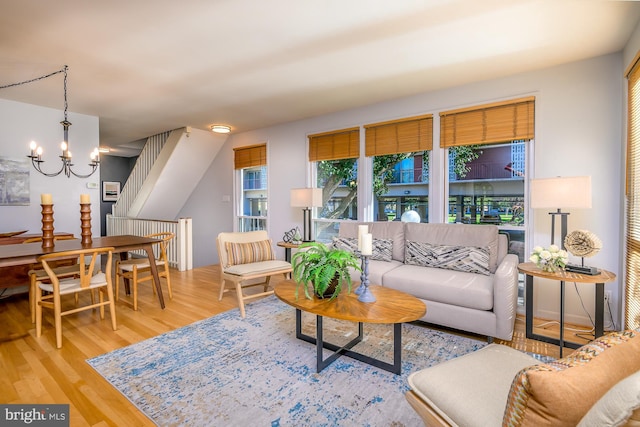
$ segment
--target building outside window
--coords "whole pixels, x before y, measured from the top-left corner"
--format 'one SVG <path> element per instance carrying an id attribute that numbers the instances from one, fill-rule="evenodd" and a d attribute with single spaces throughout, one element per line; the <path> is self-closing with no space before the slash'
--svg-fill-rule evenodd
<path id="1" fill-rule="evenodd" d="M 236 225 L 237 231 L 266 230 L 268 209 L 266 143 L 254 146 L 234 148 L 234 159 L 237 179 L 236 208 Z"/>

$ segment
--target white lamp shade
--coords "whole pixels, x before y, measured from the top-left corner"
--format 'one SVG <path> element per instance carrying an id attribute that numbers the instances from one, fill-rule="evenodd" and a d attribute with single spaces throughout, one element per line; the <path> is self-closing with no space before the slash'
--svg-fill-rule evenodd
<path id="1" fill-rule="evenodd" d="M 530 193 L 530 198 L 531 207 L 535 209 L 542 208 L 592 208 L 591 176 L 578 176 L 576 177 L 562 177 L 535 179 L 531 180 Z"/>
<path id="2" fill-rule="evenodd" d="M 305 208 L 318 207 L 323 207 L 322 198 L 322 188 L 299 188 L 297 189 L 291 189 L 291 207 L 301 207 Z"/>

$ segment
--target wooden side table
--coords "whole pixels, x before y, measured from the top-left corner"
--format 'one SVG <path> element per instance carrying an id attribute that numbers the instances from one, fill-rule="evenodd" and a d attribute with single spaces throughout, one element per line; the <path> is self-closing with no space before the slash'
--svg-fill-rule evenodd
<path id="1" fill-rule="evenodd" d="M 296 249 L 301 245 L 295 243 L 280 241 L 281 242 L 277 242 L 277 246 L 285 248 L 285 259 L 287 262 L 291 262 L 291 249 Z"/>
<path id="2" fill-rule="evenodd" d="M 595 338 L 602 336 L 604 333 L 604 284 L 615 280 L 616 276 L 614 273 L 604 270 L 600 270 L 600 274 L 596 275 L 587 275 L 565 271 L 561 271 L 554 273 L 546 272 L 537 267 L 533 262 L 518 264 L 518 270 L 526 275 L 525 290 L 526 318 L 526 338 L 546 342 L 560 346 L 560 358 L 562 355 L 564 346 L 575 349 L 580 347 L 581 344 L 570 342 L 564 340 L 564 312 L 565 282 L 588 283 L 595 284 Z M 558 339 L 533 333 L 533 277 L 543 278 L 560 281 L 560 338 Z"/>

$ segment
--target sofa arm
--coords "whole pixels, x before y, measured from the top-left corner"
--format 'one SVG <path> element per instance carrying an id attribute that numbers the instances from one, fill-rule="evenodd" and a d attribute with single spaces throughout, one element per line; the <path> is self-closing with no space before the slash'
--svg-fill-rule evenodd
<path id="1" fill-rule="evenodd" d="M 509 341 L 512 339 L 517 311 L 518 277 L 518 265 L 519 261 L 517 255 L 513 254 L 507 254 L 498 266 L 494 275 L 494 287 L 493 291 L 494 299 L 494 306 L 493 310 L 496 317 L 496 338 Z"/>

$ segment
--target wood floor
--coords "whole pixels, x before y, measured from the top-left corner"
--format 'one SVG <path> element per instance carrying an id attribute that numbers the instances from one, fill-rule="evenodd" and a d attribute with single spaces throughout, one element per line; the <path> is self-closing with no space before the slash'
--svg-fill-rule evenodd
<path id="1" fill-rule="evenodd" d="M 237 307 L 234 292 L 226 293 L 222 301 L 218 301 L 219 283 L 219 270 L 217 266 L 208 266 L 185 272 L 171 271 L 173 299 L 169 300 L 165 291 L 166 310 L 161 309 L 149 286 L 142 285 L 139 294 L 139 311 L 133 312 L 131 298 L 121 295 L 117 308 L 118 331 L 112 331 L 108 317 L 101 321 L 97 311 L 87 311 L 63 318 L 63 348 L 56 349 L 52 315 L 46 311 L 43 323 L 43 336 L 35 338 L 35 327 L 30 320 L 27 294 L 16 295 L 0 300 L 0 366 L 2 370 L 0 377 L 0 403 L 70 403 L 70 426 L 153 426 L 151 422 L 88 365 L 85 360 Z M 524 339 L 524 319 L 519 317 L 516 323 L 516 333 L 513 341 L 503 343 L 519 349 L 557 357 L 559 352 L 557 346 Z M 557 336 L 557 327 L 552 327 L 544 333 Z"/>

